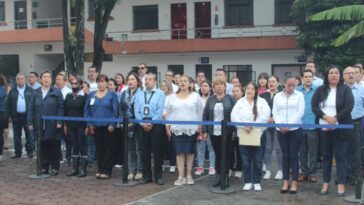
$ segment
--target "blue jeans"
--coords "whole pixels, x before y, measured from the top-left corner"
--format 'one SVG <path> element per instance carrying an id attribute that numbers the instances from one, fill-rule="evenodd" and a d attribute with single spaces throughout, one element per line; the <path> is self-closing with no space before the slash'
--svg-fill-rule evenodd
<path id="1" fill-rule="evenodd" d="M 332 131 L 322 131 L 322 141 L 321 146 L 323 158 L 323 181 L 328 184 L 331 180 L 332 160 L 335 152 L 336 165 L 337 173 L 337 184 L 345 184 L 346 179 L 347 167 L 347 157 L 346 153 L 347 149 L 347 139 L 340 137 L 340 130 L 334 130 Z"/>
<path id="2" fill-rule="evenodd" d="M 296 130 L 288 131 L 288 132 L 284 134 L 279 131 L 277 131 L 277 136 L 281 147 L 282 153 L 283 179 L 285 180 L 289 180 L 290 171 L 291 171 L 293 181 L 298 181 L 299 169 L 299 161 L 298 157 L 300 145 L 303 136 L 302 131 L 302 129 L 298 129 Z"/>
<path id="3" fill-rule="evenodd" d="M 95 145 L 94 141 L 93 136 L 87 136 L 87 142 L 88 158 L 87 158 L 89 162 L 94 162 L 95 160 Z"/>
<path id="4" fill-rule="evenodd" d="M 243 167 L 244 177 L 244 181 L 245 183 L 249 183 L 260 184 L 262 176 L 262 168 L 261 151 L 261 147 L 259 146 L 250 146 L 240 145 L 240 151 Z"/>
<path id="5" fill-rule="evenodd" d="M 129 174 L 141 173 L 143 172 L 142 165 L 142 143 L 140 133 L 141 135 L 139 128 L 138 129 L 132 130 L 129 131 L 128 142 L 128 168 Z"/>
<path id="6" fill-rule="evenodd" d="M 207 146 L 209 154 L 210 165 L 208 166 L 213 167 L 215 167 L 215 153 L 212 146 L 210 137 L 208 137 L 207 141 L 203 140 L 201 140 L 197 142 L 197 151 L 198 165 L 199 167 L 203 167 L 204 166 L 205 158 L 206 146 Z"/>
<path id="7" fill-rule="evenodd" d="M 274 127 L 274 129 L 268 129 L 264 132 L 266 136 L 265 149 L 264 158 L 264 162 L 266 165 L 266 169 L 271 171 L 271 166 L 272 160 L 273 150 L 275 150 L 277 163 L 277 168 L 278 170 L 282 170 L 282 154 L 280 145 L 278 141 L 277 135 L 277 131 Z"/>

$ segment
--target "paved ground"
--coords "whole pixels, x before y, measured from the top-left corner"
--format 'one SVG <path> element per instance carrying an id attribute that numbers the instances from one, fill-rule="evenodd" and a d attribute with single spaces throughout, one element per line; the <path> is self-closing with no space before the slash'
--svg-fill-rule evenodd
<path id="1" fill-rule="evenodd" d="M 273 180 L 264 181 L 262 185 L 263 191 L 259 192 L 250 191 L 246 192 L 241 191 L 242 183 L 237 179 L 232 179 L 232 188 L 237 192 L 230 194 L 215 194 L 210 191 L 210 188 L 214 181 L 214 177 L 202 177 L 197 180 L 195 185 L 191 186 L 174 187 L 161 193 L 130 203 L 133 205 L 157 204 L 172 205 L 178 204 L 183 205 L 197 204 L 202 205 L 218 205 L 222 204 L 237 205 L 247 204 L 252 205 L 301 205 L 322 205 L 326 204 L 335 205 L 340 205 L 351 204 L 345 202 L 343 198 L 336 197 L 334 188 L 328 196 L 319 196 L 320 184 L 301 183 L 297 195 L 280 194 L 279 190 L 282 182 Z M 353 193 L 353 187 L 350 186 L 347 193 Z"/>
<path id="2" fill-rule="evenodd" d="M 235 178 L 231 180 L 231 187 L 237 192 L 227 195 L 213 194 L 210 189 L 215 177 L 203 176 L 195 181 L 195 185 L 178 187 L 172 185 L 178 174 L 164 173 L 165 185 L 159 186 L 155 184 L 139 185 L 132 187 L 116 187 L 112 184 L 117 181 L 121 180 L 121 169 L 114 169 L 113 178 L 109 180 L 96 180 L 94 177 L 96 167 L 88 168 L 88 177 L 82 179 L 65 177 L 66 173 L 70 171 L 71 168 L 65 165 L 61 166 L 60 174 L 52 178 L 39 180 L 29 179 L 28 176 L 36 172 L 36 159 L 23 158 L 13 160 L 9 158 L 14 154 L 10 151 L 5 151 L 4 158 L 0 163 L 0 205 L 77 205 L 98 205 L 131 204 L 171 204 L 175 205 L 206 204 L 210 205 L 219 204 L 241 204 L 258 205 L 262 204 L 277 205 L 298 205 L 302 204 L 319 205 L 325 204 L 336 205 L 341 205 L 348 204 L 341 198 L 336 197 L 335 192 L 335 186 L 331 184 L 331 193 L 327 196 L 319 196 L 320 184 L 300 183 L 298 195 L 283 195 L 279 193 L 281 182 L 273 180 L 264 181 L 262 185 L 263 191 L 258 193 L 253 191 L 247 192 L 241 191 L 242 184 L 241 180 Z M 347 195 L 353 195 L 353 186 L 347 185 Z"/>

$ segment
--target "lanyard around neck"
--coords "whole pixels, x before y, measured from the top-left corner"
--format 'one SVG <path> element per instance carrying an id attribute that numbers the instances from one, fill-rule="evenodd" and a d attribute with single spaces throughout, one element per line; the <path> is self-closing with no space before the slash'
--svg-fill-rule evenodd
<path id="1" fill-rule="evenodd" d="M 146 105 L 149 104 L 154 94 L 154 91 L 152 91 L 152 93 L 148 101 L 147 98 L 147 92 L 144 92 L 145 96 L 145 103 Z"/>

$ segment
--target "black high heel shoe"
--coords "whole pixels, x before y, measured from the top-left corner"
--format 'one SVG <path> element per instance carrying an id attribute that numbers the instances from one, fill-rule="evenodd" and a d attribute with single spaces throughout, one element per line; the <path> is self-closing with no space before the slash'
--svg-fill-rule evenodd
<path id="1" fill-rule="evenodd" d="M 285 194 L 289 192 L 290 186 L 288 186 L 287 189 L 281 189 L 280 192 L 281 194 Z"/>
<path id="2" fill-rule="evenodd" d="M 320 195 L 328 195 L 329 193 L 329 189 L 330 187 L 329 184 L 326 191 L 322 190 L 320 191 Z"/>

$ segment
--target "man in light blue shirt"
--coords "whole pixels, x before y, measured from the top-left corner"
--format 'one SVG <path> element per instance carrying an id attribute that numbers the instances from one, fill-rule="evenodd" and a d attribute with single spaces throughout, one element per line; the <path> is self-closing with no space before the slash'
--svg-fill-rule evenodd
<path id="1" fill-rule="evenodd" d="M 6 106 L 7 114 L 12 120 L 13 125 L 14 143 L 15 154 L 12 159 L 20 158 L 22 154 L 22 130 L 24 129 L 26 141 L 25 147 L 27 152 L 28 158 L 33 158 L 34 142 L 34 132 L 29 130 L 27 124 L 26 115 L 27 117 L 27 108 L 29 104 L 31 96 L 34 94 L 34 90 L 30 87 L 26 85 L 25 75 L 21 73 L 16 75 L 16 87 L 11 89 L 8 95 L 7 100 Z"/>
<path id="2" fill-rule="evenodd" d="M 300 165 L 301 173 L 299 179 L 300 182 L 308 180 L 313 183 L 317 183 L 316 169 L 317 171 L 317 159 L 318 145 L 319 141 L 315 128 L 304 128 L 303 131 L 303 139 L 300 146 Z M 311 104 L 312 97 L 316 89 L 316 85 L 313 85 L 314 74 L 311 69 L 307 69 L 303 71 L 302 78 L 302 86 L 297 87 L 297 90 L 303 93 L 305 102 L 305 109 L 302 121 L 303 124 L 315 124 L 315 115 L 312 111 Z"/>
<path id="3" fill-rule="evenodd" d="M 140 123 L 140 132 L 143 145 L 142 146 L 143 175 L 143 183 L 148 183 L 152 182 L 151 159 L 151 152 L 153 152 L 154 162 L 154 178 L 155 182 L 159 185 L 164 185 L 162 178 L 163 146 L 162 147 L 163 137 L 162 133 L 163 131 L 163 126 L 160 124 Z M 142 92 L 138 92 L 135 98 L 135 103 L 134 108 L 135 112 L 135 116 L 137 120 L 161 120 L 163 112 L 165 100 L 165 95 L 160 89 L 156 89 L 155 86 L 157 82 L 156 75 L 151 73 L 145 75 L 145 90 Z"/>
<path id="4" fill-rule="evenodd" d="M 348 159 L 348 168 L 347 175 L 350 177 L 349 182 L 354 183 L 356 179 L 356 171 L 355 156 L 353 151 L 356 144 L 360 142 L 363 151 L 363 147 L 364 142 L 363 137 L 363 130 L 362 124 L 363 126 L 364 108 L 364 87 L 356 83 L 355 74 L 355 69 L 352 67 L 348 67 L 343 71 L 345 84 L 351 88 L 354 98 L 354 106 L 351 115 L 354 122 L 354 129 L 353 136 L 349 137 L 347 149 Z M 362 150 L 361 164 L 364 165 L 363 160 L 364 162 L 363 152 Z"/>

